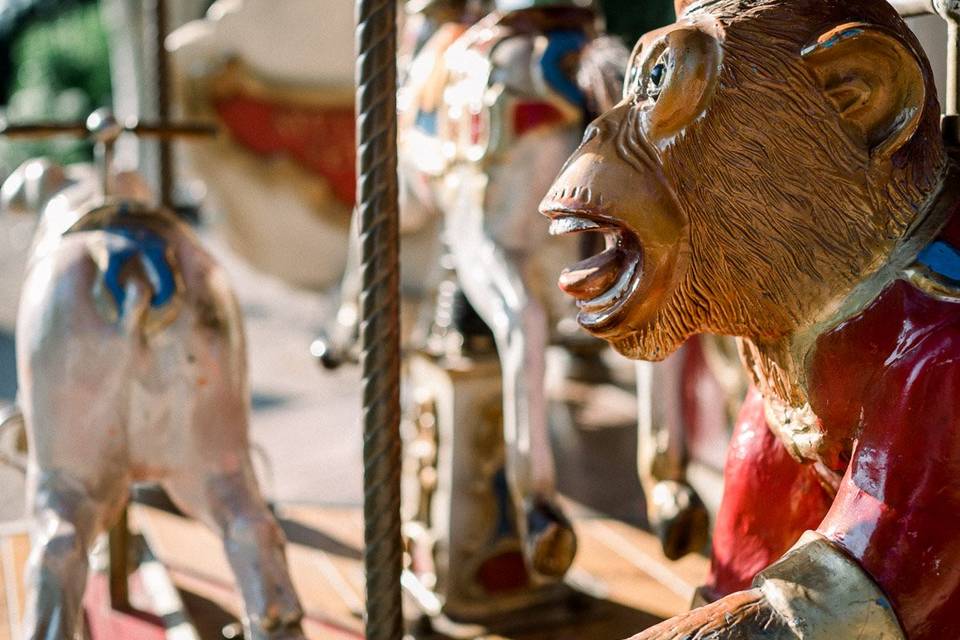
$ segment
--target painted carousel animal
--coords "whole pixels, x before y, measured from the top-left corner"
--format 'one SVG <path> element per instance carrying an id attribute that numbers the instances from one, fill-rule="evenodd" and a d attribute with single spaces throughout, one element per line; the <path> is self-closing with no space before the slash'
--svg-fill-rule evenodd
<path id="1" fill-rule="evenodd" d="M 232 249 L 256 267 L 299 287 L 324 288 L 338 282 L 346 260 L 347 235 L 355 196 L 353 2 L 341 0 L 318 3 L 307 0 L 219 0 L 209 10 L 205 19 L 190 22 L 173 32 L 166 40 L 177 84 L 177 102 L 185 117 L 219 122 L 222 133 L 215 140 L 183 150 L 192 171 L 205 182 L 218 214 L 211 228 L 225 237 Z"/>
<path id="2" fill-rule="evenodd" d="M 148 204 L 150 195 L 137 174 L 110 174 L 107 200 L 97 181 L 44 160 L 30 160 L 3 184 L 2 197 L 6 211 L 42 212 L 26 271 L 16 333 L 19 398 L 29 436 L 28 499 L 34 522 L 28 568 L 24 637 L 33 640 L 73 640 L 83 628 L 81 606 L 88 570 L 88 552 L 99 535 L 112 527 L 126 504 L 132 482 L 158 481 L 181 509 L 219 533 L 244 600 L 246 637 L 258 639 L 300 638 L 301 608 L 287 572 L 283 535 L 259 491 L 248 452 L 249 397 L 242 318 L 225 274 L 188 227 L 168 212 Z M 108 146 L 123 129 L 99 112 L 87 120 L 92 135 Z"/>
<path id="3" fill-rule="evenodd" d="M 647 519 L 650 527 L 660 540 L 663 553 L 669 560 L 705 550 L 721 501 L 724 461 L 740 404 L 747 391 L 747 377 L 741 368 L 734 339 L 715 336 L 696 336 L 691 338 L 673 354 L 660 363 L 637 362 L 637 385 L 639 417 L 638 446 L 638 469 L 646 500 Z"/>
<path id="4" fill-rule="evenodd" d="M 507 476 L 517 509 L 517 522 L 529 566 L 540 576 L 561 577 L 571 563 L 576 547 L 574 532 L 556 501 L 554 469 L 547 428 L 547 404 L 544 386 L 545 352 L 550 341 L 557 338 L 556 323 L 572 310 L 544 284 L 545 270 L 572 258 L 579 248 L 566 240 L 543 242 L 535 207 L 567 155 L 575 148 L 589 115 L 619 90 L 626 51 L 596 31 L 594 11 L 559 2 L 505 3 L 472 25 L 453 19 L 440 27 L 414 60 L 400 98 L 400 166 L 408 190 L 443 216 L 446 239 L 463 293 L 493 333 L 501 365 L 503 385 L 503 426 L 507 452 Z"/>
<path id="5" fill-rule="evenodd" d="M 354 3 L 349 0 L 317 2 L 310 0 L 220 0 L 212 5 L 205 19 L 187 23 L 166 39 L 178 87 L 177 102 L 186 117 L 219 122 L 223 133 L 214 140 L 184 149 L 190 169 L 206 184 L 215 206 L 212 228 L 226 239 L 231 247 L 254 266 L 296 286 L 323 290 L 339 283 L 349 256 L 350 221 L 355 199 Z M 436 219 L 404 215 L 401 232 L 405 234 L 403 288 L 413 299 L 427 295 L 425 282 L 436 261 Z"/>
<path id="6" fill-rule="evenodd" d="M 540 207 L 552 219 L 551 232 L 597 231 L 611 239 L 607 251 L 567 270 L 560 283 L 579 303 L 579 324 L 633 359 L 660 360 L 694 334 L 710 333 L 740 336 L 742 359 L 755 384 L 741 411 L 725 466 L 726 487 L 714 536 L 709 604 L 645 631 L 636 640 L 711 638 L 907 638 L 915 640 L 960 637 L 960 518 L 960 404 L 960 184 L 956 140 L 944 143 L 933 76 L 917 41 L 890 4 L 863 0 L 705 0 L 677 3 L 678 23 L 642 37 L 634 51 L 623 101 L 594 122 Z"/>

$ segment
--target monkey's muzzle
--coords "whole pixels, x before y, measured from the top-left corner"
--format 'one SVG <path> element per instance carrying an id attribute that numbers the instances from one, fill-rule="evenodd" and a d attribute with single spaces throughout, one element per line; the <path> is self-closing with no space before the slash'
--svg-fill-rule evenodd
<path id="1" fill-rule="evenodd" d="M 636 236 L 621 223 L 603 212 L 600 208 L 584 207 L 577 189 L 555 191 L 541 206 L 541 211 L 551 219 L 550 235 L 565 235 L 579 233 L 603 233 L 606 245 L 602 252 L 567 267 L 561 273 L 557 284 L 563 291 L 575 299 L 580 311 L 578 320 L 586 328 L 606 323 L 638 288 L 642 274 L 642 248 Z M 573 196 L 566 195 L 566 191 L 571 191 Z"/>

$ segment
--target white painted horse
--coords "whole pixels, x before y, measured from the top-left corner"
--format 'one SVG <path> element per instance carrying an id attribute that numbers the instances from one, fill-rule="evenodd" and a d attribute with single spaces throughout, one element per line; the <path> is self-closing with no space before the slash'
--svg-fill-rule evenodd
<path id="1" fill-rule="evenodd" d="M 26 271 L 16 330 L 19 398 L 28 433 L 28 501 L 33 518 L 32 550 L 27 570 L 27 596 L 24 635 L 31 640 L 73 640 L 83 627 L 81 606 L 88 570 L 88 552 L 96 539 L 116 522 L 127 501 L 132 482 L 158 481 L 181 509 L 218 532 L 244 598 L 246 637 L 259 640 L 303 637 L 300 630 L 301 608 L 288 575 L 284 553 L 284 537 L 260 493 L 248 453 L 249 400 L 243 322 L 225 273 L 188 228 L 167 211 L 146 205 L 149 195 L 136 174 L 116 175 L 111 192 L 118 197 L 104 201 L 97 178 L 41 159 L 22 165 L 2 186 L 2 204 L 7 211 L 42 212 Z"/>
<path id="2" fill-rule="evenodd" d="M 567 238 L 550 238 L 536 207 L 570 151 L 577 147 L 590 113 L 618 99 L 627 53 L 623 47 L 595 32 L 593 11 L 556 3 L 550 7 L 491 13 L 468 29 L 455 21 L 441 27 L 414 60 L 400 98 L 400 165 L 403 181 L 420 203 L 431 201 L 443 217 L 448 243 L 465 296 L 493 333 L 502 369 L 504 435 L 507 448 L 507 475 L 517 509 L 517 522 L 530 567 L 544 577 L 562 577 L 572 561 L 576 546 L 573 530 L 556 501 L 553 455 L 549 441 L 545 384 L 545 351 L 556 337 L 559 320 L 574 313 L 551 284 L 548 271 L 579 251 Z"/>
<path id="3" fill-rule="evenodd" d="M 191 170 L 207 185 L 216 216 L 210 220 L 213 231 L 225 237 L 231 247 L 254 266 L 293 285 L 323 290 L 339 282 L 348 258 L 349 226 L 355 198 L 354 0 L 220 0 L 211 7 L 205 19 L 189 22 L 166 39 L 178 88 L 176 101 L 186 117 L 219 123 L 222 132 L 214 141 L 194 144 L 183 150 Z M 401 230 L 411 250 L 405 256 L 402 280 L 405 290 L 419 296 L 436 259 L 436 219 L 404 215 Z"/>

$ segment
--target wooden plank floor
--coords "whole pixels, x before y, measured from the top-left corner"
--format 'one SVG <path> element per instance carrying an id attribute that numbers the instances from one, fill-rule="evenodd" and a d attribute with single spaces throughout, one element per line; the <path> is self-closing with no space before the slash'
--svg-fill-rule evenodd
<path id="1" fill-rule="evenodd" d="M 84 600 L 87 636 L 96 640 L 199 640 L 185 611 L 177 591 L 164 569 L 144 546 L 142 540 L 134 539 L 132 551 L 140 558 L 136 568 L 129 578 L 131 611 L 121 612 L 111 608 L 106 566 L 105 547 L 99 547 L 92 562 Z M 0 640 L 19 640 L 22 636 L 21 621 L 24 610 L 24 573 L 30 549 L 27 522 L 0 523 Z"/>
<path id="2" fill-rule="evenodd" d="M 581 516 L 575 520 L 580 546 L 576 562 L 568 575 L 568 583 L 578 593 L 563 607 L 554 607 L 510 620 L 508 626 L 469 633 L 458 627 L 455 634 L 441 626 L 417 636 L 425 638 L 476 637 L 524 640 L 547 638 L 554 640 L 611 640 L 631 635 L 664 618 L 686 610 L 694 589 L 706 576 L 707 562 L 703 557 L 690 557 L 676 563 L 665 560 L 654 537 L 626 524 L 606 518 Z M 362 638 L 363 581 L 362 570 L 362 528 L 359 510 L 343 508 L 285 507 L 278 512 L 289 541 L 288 556 L 295 585 L 306 610 L 305 630 L 310 638 Z M 200 639 L 218 639 L 224 626 L 234 622 L 240 613 L 240 601 L 219 539 L 198 523 L 156 508 L 137 506 L 131 510 L 131 527 L 144 535 L 153 554 L 162 561 L 178 589 Z M 23 609 L 23 570 L 30 547 L 24 524 L 0 527 L 0 640 L 17 640 L 17 625 Z"/>
<path id="3" fill-rule="evenodd" d="M 567 580 L 581 595 L 562 611 L 539 614 L 534 628 L 512 623 L 509 634 L 485 633 L 488 638 L 614 639 L 635 633 L 663 618 L 687 610 L 695 588 L 706 577 L 707 561 L 701 557 L 690 557 L 675 563 L 666 560 L 659 551 L 659 543 L 649 534 L 617 521 L 598 517 L 581 517 L 574 522 L 581 542 L 577 560 Z M 288 555 L 292 576 L 306 612 L 305 630 L 311 638 L 362 638 L 363 577 L 362 572 L 362 525 L 359 509 L 287 507 L 278 512 L 289 542 Z M 209 634 L 240 613 L 240 604 L 225 557 L 215 536 L 197 523 L 151 507 L 136 507 L 133 519 L 182 591 L 188 610 L 193 597 L 216 614 L 209 630 L 198 629 L 201 638 L 216 637 Z M 192 617 L 199 627 L 207 615 L 192 611 Z M 543 620 L 551 620 L 549 631 L 545 631 Z M 447 637 L 437 632 L 430 637 Z"/>
<path id="4" fill-rule="evenodd" d="M 305 630 L 311 638 L 362 638 L 362 588 L 361 547 L 356 543 L 363 538 L 359 512 L 353 509 L 324 508 L 281 511 L 281 521 L 289 541 L 287 555 L 295 587 L 300 595 L 306 612 Z M 215 631 L 239 616 L 241 605 L 230 570 L 219 539 L 199 523 L 150 507 L 136 506 L 132 512 L 133 526 L 143 533 L 151 549 L 164 563 L 177 586 L 190 594 L 183 597 L 188 609 L 202 607 L 203 613 L 191 612 L 202 638 L 216 638 Z"/>
<path id="5" fill-rule="evenodd" d="M 19 640 L 19 625 L 24 603 L 23 598 L 23 572 L 29 552 L 29 539 L 27 533 L 27 525 L 24 521 L 0 524 L 0 582 L 3 586 L 0 590 L 0 640 Z"/>

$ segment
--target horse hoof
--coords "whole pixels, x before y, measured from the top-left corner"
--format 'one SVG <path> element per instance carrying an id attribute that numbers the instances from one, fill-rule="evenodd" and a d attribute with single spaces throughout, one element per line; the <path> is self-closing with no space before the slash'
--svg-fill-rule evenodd
<path id="1" fill-rule="evenodd" d="M 557 579 L 562 578 L 571 565 L 575 556 L 577 545 L 576 535 L 571 524 L 558 506 L 548 500 L 536 500 L 527 510 L 527 539 L 525 547 L 529 564 L 536 573 L 544 577 Z"/>
<path id="2" fill-rule="evenodd" d="M 313 341 L 310 346 L 310 352 L 317 360 L 322 367 L 328 370 L 334 370 L 340 367 L 344 363 L 344 359 L 341 353 L 334 347 L 326 336 L 320 336 Z"/>
<path id="3" fill-rule="evenodd" d="M 27 439 L 25 423 L 22 413 L 16 405 L 11 405 L 0 408 L 0 464 L 7 464 L 25 473 L 27 464 Z"/>
<path id="4" fill-rule="evenodd" d="M 707 543 L 709 535 L 709 515 L 705 506 L 694 489 L 685 483 L 672 481 L 661 481 L 656 484 L 652 493 L 650 513 L 651 527 L 659 539 L 665 556 L 671 560 L 676 560 L 690 553 L 702 551 Z"/>
<path id="5" fill-rule="evenodd" d="M 299 624 L 295 624 L 285 625 L 280 628 L 275 628 L 267 630 L 259 627 L 255 627 L 246 632 L 241 623 L 237 622 L 226 625 L 221 631 L 222 637 L 226 640 L 307 640 Z"/>

